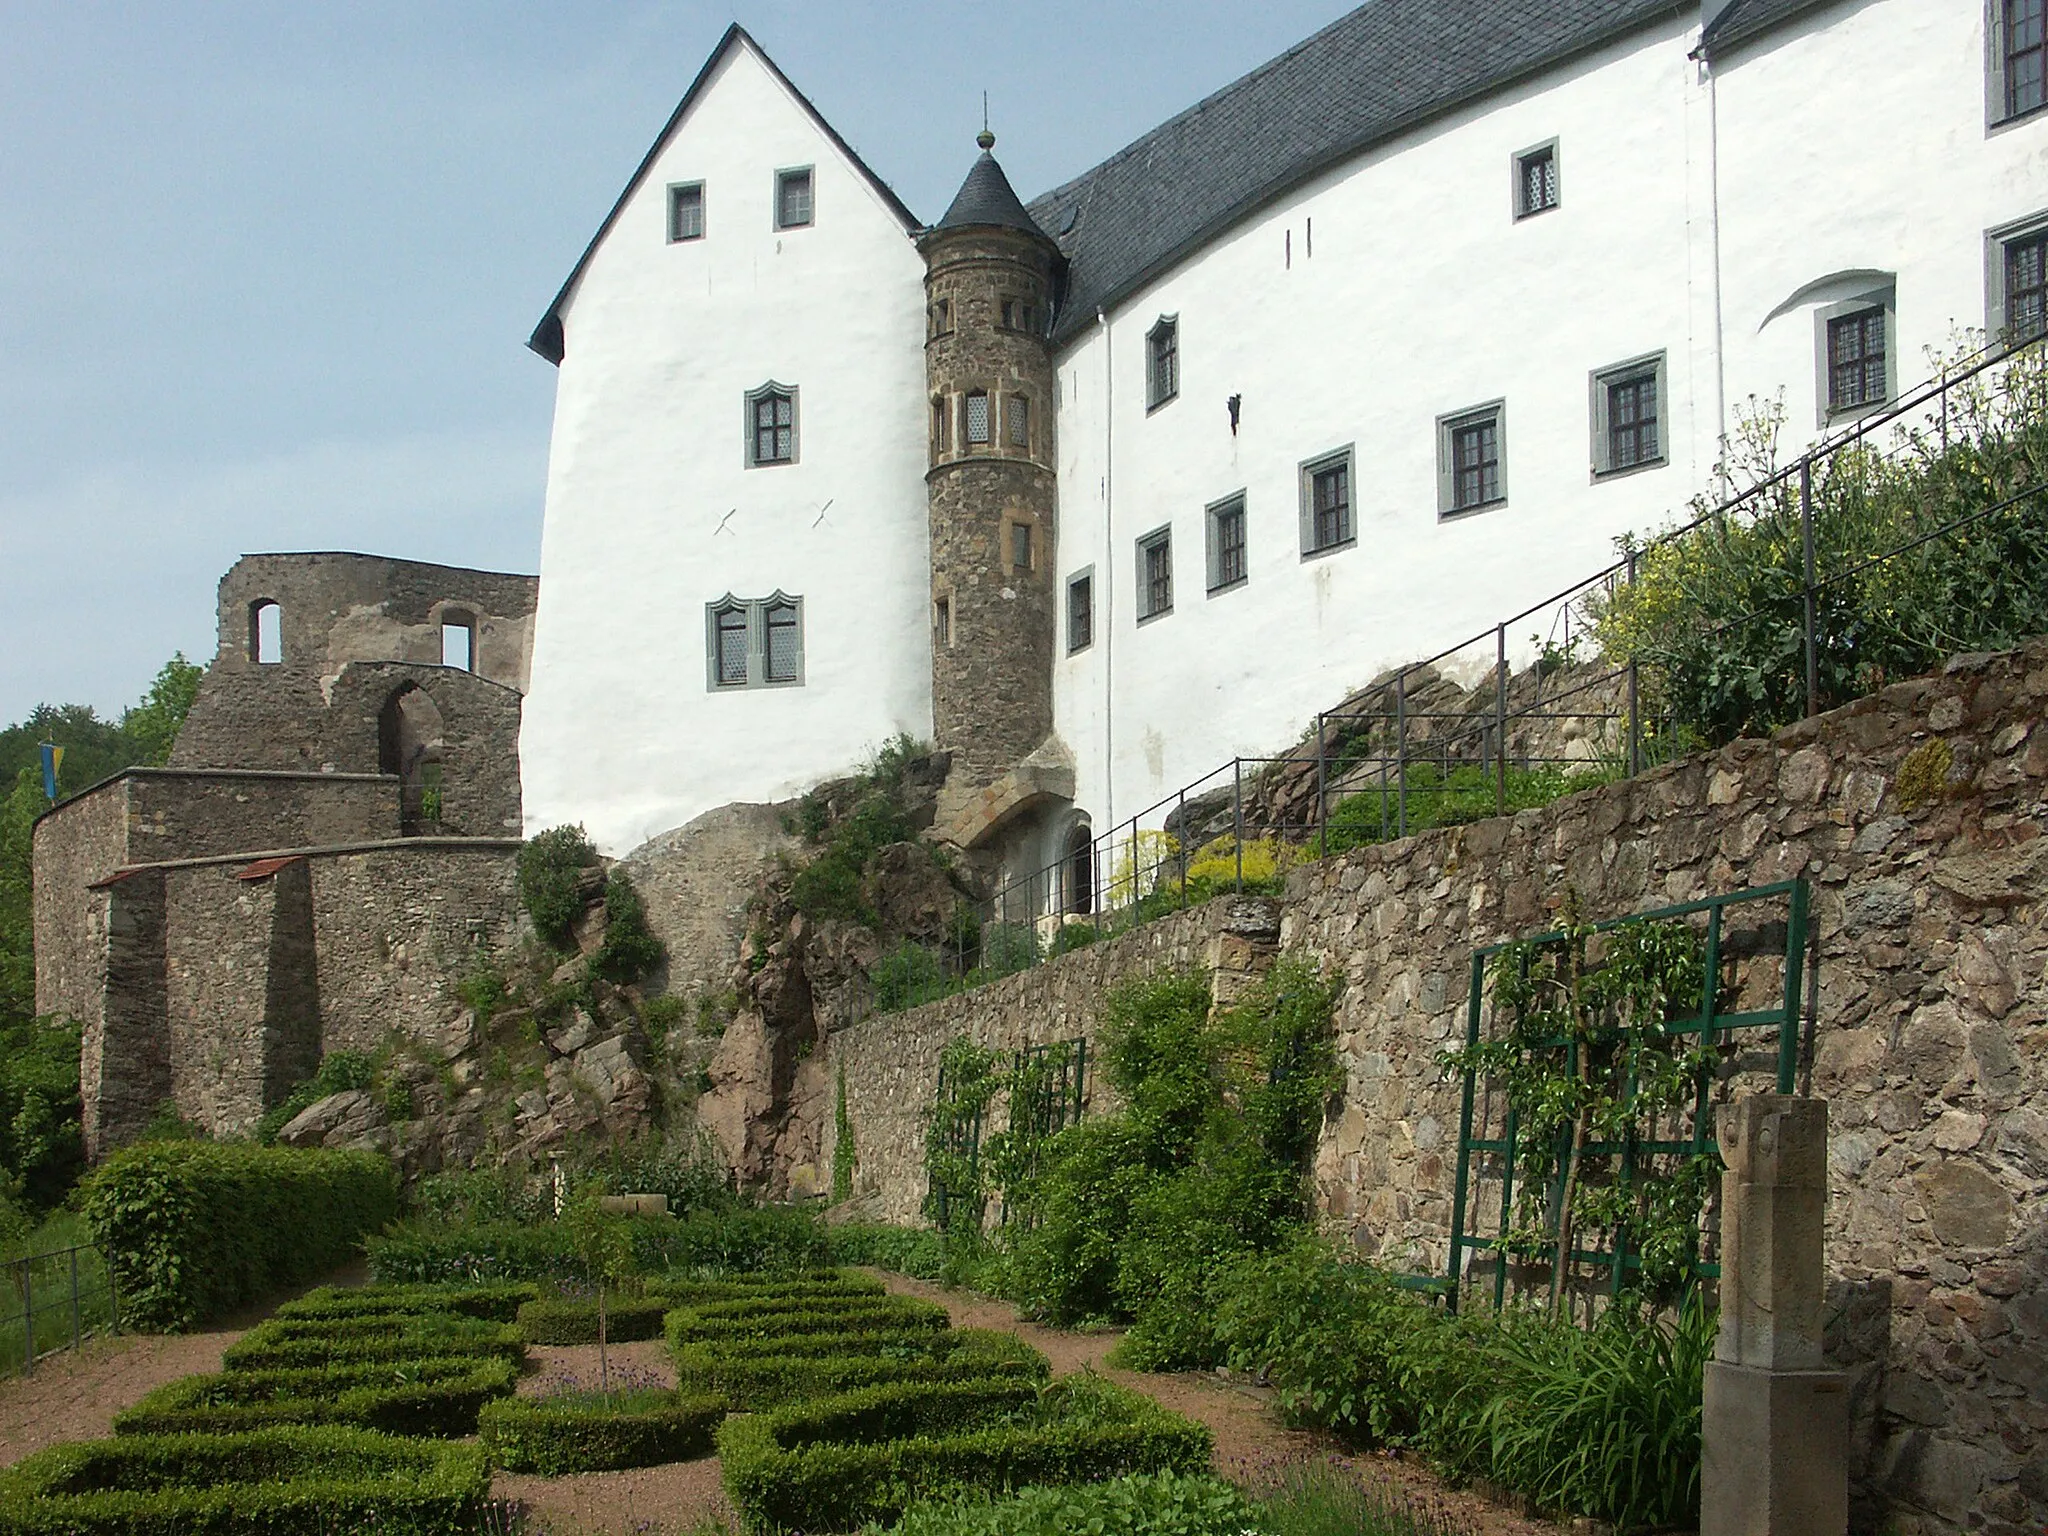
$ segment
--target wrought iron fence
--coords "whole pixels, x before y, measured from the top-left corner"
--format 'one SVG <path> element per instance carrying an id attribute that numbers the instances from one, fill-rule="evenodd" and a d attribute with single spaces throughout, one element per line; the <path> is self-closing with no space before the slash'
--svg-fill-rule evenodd
<path id="1" fill-rule="evenodd" d="M 1825 508 L 1831 474 L 1876 476 L 1944 463 L 2001 402 L 2048 418 L 2048 337 L 2018 347 L 1996 345 L 1945 364 L 1934 378 L 1820 440 L 1786 465 L 1758 465 L 1755 482 L 1638 546 L 1626 542 L 1616 562 L 1460 642 L 1385 675 L 1317 718 L 1302 742 L 1286 754 L 1236 757 L 999 890 L 946 945 L 884 956 L 865 1007 L 888 1012 L 1008 975 L 1151 918 L 1222 893 L 1276 892 L 1290 864 L 1426 829 L 1537 806 L 1580 787 L 1633 775 L 1706 743 L 1674 717 L 1669 686 L 1683 659 L 1600 654 L 1595 628 L 1627 598 L 1642 572 L 1689 539 L 1771 522 L 1785 532 L 1787 563 L 1760 604 L 1692 634 L 1701 645 L 1760 619 L 1782 624 L 1778 637 L 1798 654 L 1793 696 L 1769 704 L 1789 719 L 1816 713 L 1885 678 L 1855 660 L 1878 649 L 1853 630 L 1871 617 L 1851 610 L 1853 582 L 1933 548 L 1953 549 L 2003 518 L 2048 514 L 2048 464 L 2031 464 L 2028 482 L 1868 554 L 1833 534 L 1830 516 L 1852 523 L 1857 507 Z M 2041 584 L 2048 589 L 2048 539 L 2030 535 L 2024 546 L 2041 549 Z M 1822 549 L 1848 551 L 1832 565 Z"/>
<path id="2" fill-rule="evenodd" d="M 0 1283 L 6 1287 L 0 1315 L 0 1374 L 32 1373 L 39 1359 L 77 1346 L 90 1335 L 119 1331 L 119 1289 L 104 1251 L 94 1245 L 79 1245 L 0 1262 Z"/>

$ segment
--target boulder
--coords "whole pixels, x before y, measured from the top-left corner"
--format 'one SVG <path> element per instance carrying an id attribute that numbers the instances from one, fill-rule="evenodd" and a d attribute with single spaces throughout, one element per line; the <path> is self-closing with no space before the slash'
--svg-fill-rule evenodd
<path id="1" fill-rule="evenodd" d="M 390 1127 L 382 1105 L 369 1090 L 350 1089 L 322 1098 L 295 1117 L 278 1133 L 278 1144 L 300 1148 L 367 1148 L 386 1151 L 391 1139 Z"/>

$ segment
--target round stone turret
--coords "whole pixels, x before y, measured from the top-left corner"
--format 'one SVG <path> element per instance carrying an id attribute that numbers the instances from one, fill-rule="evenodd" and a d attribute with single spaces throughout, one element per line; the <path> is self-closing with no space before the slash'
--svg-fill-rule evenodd
<path id="1" fill-rule="evenodd" d="M 919 239 L 927 265 L 928 495 L 932 573 L 933 700 L 936 744 L 954 755 L 953 789 L 993 785 L 1049 738 L 1052 731 L 1051 679 L 1055 622 L 1055 380 L 1047 339 L 1059 251 L 1026 211 L 990 151 L 994 136 L 983 132 L 980 155 L 945 216 Z"/>

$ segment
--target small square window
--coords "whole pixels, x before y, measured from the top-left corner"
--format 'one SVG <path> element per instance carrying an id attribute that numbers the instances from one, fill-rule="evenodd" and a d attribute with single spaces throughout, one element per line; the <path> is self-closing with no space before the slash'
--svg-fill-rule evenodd
<path id="1" fill-rule="evenodd" d="M 704 183 L 692 182 L 669 186 L 669 239 L 671 243 L 701 239 L 704 235 Z"/>
<path id="2" fill-rule="evenodd" d="M 810 226 L 814 221 L 812 169 L 806 167 L 778 172 L 776 179 L 776 228 L 789 229 Z"/>
<path id="3" fill-rule="evenodd" d="M 1241 493 L 1208 506 L 1206 516 L 1208 535 L 1208 591 L 1212 595 L 1243 585 L 1247 578 L 1245 498 Z"/>
<path id="4" fill-rule="evenodd" d="M 1009 525 L 1009 564 L 1012 571 L 1018 573 L 1027 573 L 1033 569 L 1033 540 L 1031 524 L 1013 521 Z"/>
<path id="5" fill-rule="evenodd" d="M 1070 655 L 1092 645 L 1093 630 L 1092 567 L 1069 578 L 1067 586 L 1067 649 Z"/>
<path id="6" fill-rule="evenodd" d="M 1595 372 L 1592 385 L 1592 464 L 1595 477 L 1615 475 L 1665 463 L 1664 354 L 1660 354 Z"/>
<path id="7" fill-rule="evenodd" d="M 1557 142 L 1554 140 L 1514 155 L 1514 213 L 1518 219 L 1556 208 L 1560 200 L 1559 169 Z"/>
<path id="8" fill-rule="evenodd" d="M 1304 558 L 1351 545 L 1355 537 L 1352 482 L 1352 451 L 1349 447 L 1301 466 L 1301 547 Z"/>
<path id="9" fill-rule="evenodd" d="M 1148 335 L 1148 387 L 1147 392 L 1148 410 L 1157 409 L 1176 397 L 1179 390 L 1178 341 L 1177 316 L 1162 317 Z"/>
<path id="10" fill-rule="evenodd" d="M 1440 515 L 1451 515 L 1479 510 L 1505 502 L 1506 496 L 1504 464 L 1504 405 L 1497 403 L 1438 420 L 1439 444 Z"/>
<path id="11" fill-rule="evenodd" d="M 755 467 L 794 463 L 797 457 L 797 394 L 795 389 L 771 383 L 748 395 L 748 464 Z"/>
<path id="12" fill-rule="evenodd" d="M 2048 229 L 2037 229 L 2004 241 L 1999 252 L 2003 284 L 1996 328 L 2008 344 L 2017 346 L 2048 333 Z"/>
<path id="13" fill-rule="evenodd" d="M 963 438 L 968 445 L 987 445 L 991 440 L 990 401 L 986 391 L 973 391 L 964 397 L 963 416 Z"/>
<path id="14" fill-rule="evenodd" d="M 1994 30 L 1993 67 L 1996 78 L 1994 84 L 1997 119 L 2011 119 L 2030 114 L 2048 104 L 2048 5 L 2042 0 L 1993 0 Z"/>
<path id="15" fill-rule="evenodd" d="M 1171 530 L 1169 526 L 1155 531 L 1138 540 L 1138 622 L 1142 623 L 1171 612 L 1173 605 L 1171 544 Z"/>
<path id="16" fill-rule="evenodd" d="M 1008 397 L 1005 409 L 1009 443 L 1016 448 L 1028 449 L 1030 444 L 1030 411 L 1028 397 L 1013 395 Z"/>

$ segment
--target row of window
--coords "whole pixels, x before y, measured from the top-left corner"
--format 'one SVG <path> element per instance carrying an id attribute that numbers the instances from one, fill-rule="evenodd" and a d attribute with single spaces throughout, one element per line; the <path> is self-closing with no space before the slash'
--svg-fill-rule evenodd
<path id="1" fill-rule="evenodd" d="M 1030 298 L 1006 294 L 997 296 L 998 329 L 1033 335 L 1042 335 L 1044 315 L 1037 303 Z M 928 305 L 928 338 L 933 339 L 953 333 L 954 315 L 952 300 L 938 297 Z"/>
<path id="2" fill-rule="evenodd" d="M 1031 401 L 1023 394 L 999 394 L 975 388 L 949 401 L 945 396 L 935 396 L 931 403 L 931 433 L 934 458 L 946 457 L 956 440 L 963 448 L 988 447 L 998 439 L 997 413 L 1001 414 L 1001 435 L 1011 447 L 1028 450 L 1031 443 Z"/>
<path id="3" fill-rule="evenodd" d="M 773 227 L 779 231 L 811 226 L 814 222 L 813 167 L 807 166 L 775 171 L 773 203 Z M 667 188 L 668 242 L 677 243 L 704 239 L 706 232 L 706 184 L 702 181 L 672 183 Z"/>

